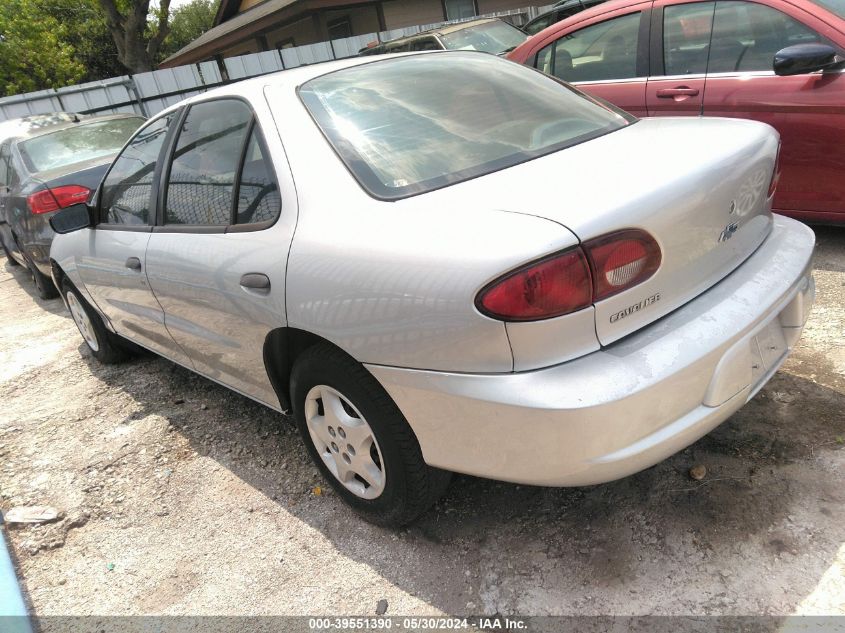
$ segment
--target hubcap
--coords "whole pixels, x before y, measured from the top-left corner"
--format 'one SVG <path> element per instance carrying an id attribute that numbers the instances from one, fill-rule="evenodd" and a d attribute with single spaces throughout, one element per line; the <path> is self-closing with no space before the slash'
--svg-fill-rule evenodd
<path id="1" fill-rule="evenodd" d="M 68 292 L 66 296 L 68 305 L 73 319 L 88 346 L 95 352 L 99 350 L 99 346 L 97 340 L 93 327 L 89 318 L 83 307 L 73 292 Z"/>
<path id="2" fill-rule="evenodd" d="M 307 393 L 305 405 L 305 417 L 310 436 L 325 465 L 339 482 L 358 497 L 365 499 L 376 499 L 383 491 L 386 481 L 384 463 L 378 444 L 371 428 L 365 419 L 349 400 L 333 388 L 318 384 Z"/>

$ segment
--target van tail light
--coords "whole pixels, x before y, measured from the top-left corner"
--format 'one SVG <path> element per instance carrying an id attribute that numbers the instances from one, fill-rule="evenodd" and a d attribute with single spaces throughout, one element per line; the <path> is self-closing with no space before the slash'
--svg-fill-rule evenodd
<path id="1" fill-rule="evenodd" d="M 511 322 L 540 320 L 565 315 L 588 307 L 594 303 L 635 286 L 650 278 L 660 266 L 662 256 L 659 246 L 651 235 L 639 229 L 626 229 L 588 241 L 577 247 L 543 258 L 510 272 L 487 285 L 477 295 L 475 303 L 478 310 L 490 318 Z"/>
<path id="2" fill-rule="evenodd" d="M 767 198 L 771 198 L 775 192 L 779 182 L 781 174 L 781 156 L 782 144 L 779 143 L 774 166 L 767 194 Z"/>
<path id="3" fill-rule="evenodd" d="M 90 190 L 85 187 L 77 185 L 69 185 L 67 186 L 62 186 L 51 189 L 44 189 L 28 196 L 27 200 L 30 211 L 34 214 L 42 214 L 58 210 L 87 200 L 90 194 Z"/>
<path id="4" fill-rule="evenodd" d="M 602 300 L 639 284 L 652 276 L 660 266 L 662 259 L 662 253 L 657 243 L 651 235 L 639 229 L 626 229 L 591 240 L 583 244 L 592 268 L 594 285 L 593 292 L 593 303 Z"/>
<path id="5" fill-rule="evenodd" d="M 476 307 L 483 313 L 490 317 L 506 321 L 533 321 L 562 315 L 590 306 L 592 301 L 592 285 L 589 266 L 582 250 L 577 247 L 532 263 L 508 274 L 490 284 L 480 292 L 476 299 Z"/>

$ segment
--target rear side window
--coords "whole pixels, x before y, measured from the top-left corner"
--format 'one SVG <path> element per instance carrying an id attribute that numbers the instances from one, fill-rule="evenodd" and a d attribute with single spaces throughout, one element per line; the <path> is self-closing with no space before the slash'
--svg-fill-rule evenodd
<path id="1" fill-rule="evenodd" d="M 241 224 L 271 222 L 278 216 L 281 205 L 281 201 L 278 187 L 273 177 L 269 159 L 265 155 L 257 129 L 253 129 L 246 149 L 241 177 L 239 181 L 236 223 Z"/>
<path id="2" fill-rule="evenodd" d="M 166 185 L 165 225 L 210 226 L 226 226 L 234 224 L 261 224 L 275 221 L 280 212 L 281 200 L 270 159 L 251 108 L 244 102 L 236 99 L 221 99 L 192 105 L 183 122 L 174 150 Z"/>
<path id="3" fill-rule="evenodd" d="M 589 26 L 564 36 L 538 53 L 537 67 L 541 70 L 569 82 L 601 81 L 633 78 L 637 76 L 637 55 L 641 14 L 637 12 L 615 18 Z"/>
<path id="4" fill-rule="evenodd" d="M 100 206 L 103 212 L 102 221 L 109 224 L 144 225 L 151 223 L 150 208 L 153 177 L 161 149 L 168 129 L 172 121 L 173 115 L 168 115 L 153 122 L 140 130 L 114 162 L 103 184 Z"/>
<path id="5" fill-rule="evenodd" d="M 192 105 L 181 127 L 170 169 L 167 187 L 165 224 L 214 225 L 227 225 L 231 223 L 232 206 L 240 156 L 252 119 L 252 112 L 246 104 L 237 100 L 221 100 Z"/>
<path id="6" fill-rule="evenodd" d="M 710 44 L 711 28 L 715 6 L 715 2 L 707 2 L 665 6 L 664 11 L 664 26 L 663 30 L 665 75 L 704 74 L 707 69 L 708 52 Z"/>

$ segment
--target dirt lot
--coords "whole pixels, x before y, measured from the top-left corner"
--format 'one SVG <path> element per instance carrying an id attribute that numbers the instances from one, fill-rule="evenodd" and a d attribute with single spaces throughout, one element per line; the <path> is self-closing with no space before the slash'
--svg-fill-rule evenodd
<path id="1" fill-rule="evenodd" d="M 0 267 L 0 507 L 50 503 L 65 513 L 62 521 L 50 525 L 8 529 L 26 594 L 36 614 L 374 614 L 378 600 L 386 599 L 390 614 L 845 614 L 845 235 L 845 230 L 818 228 L 817 303 L 799 348 L 767 387 L 737 415 L 689 449 L 643 473 L 611 484 L 575 489 L 541 489 L 459 477 L 436 508 L 411 528 L 393 533 L 361 522 L 322 484 L 287 419 L 164 360 L 148 356 L 117 367 L 101 367 L 90 356 L 60 301 L 37 300 L 21 268 Z M 707 478 L 697 483 L 686 474 L 695 463 L 707 466 Z"/>

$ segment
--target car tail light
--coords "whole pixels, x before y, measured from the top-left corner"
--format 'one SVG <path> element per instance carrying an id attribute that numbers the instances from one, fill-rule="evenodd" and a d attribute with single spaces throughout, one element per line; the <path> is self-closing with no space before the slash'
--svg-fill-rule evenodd
<path id="1" fill-rule="evenodd" d="M 85 187 L 77 185 L 69 185 L 54 188 L 42 190 L 28 196 L 27 200 L 30 211 L 34 214 L 41 214 L 50 212 L 76 204 L 81 202 L 85 202 L 90 194 L 90 190 Z"/>
<path id="2" fill-rule="evenodd" d="M 775 192 L 778 185 L 781 174 L 781 153 L 782 145 L 779 144 L 776 156 L 775 163 L 770 182 L 768 191 L 767 198 L 771 198 Z"/>
<path id="3" fill-rule="evenodd" d="M 627 229 L 591 240 L 583 244 L 592 268 L 594 286 L 593 291 L 593 302 L 599 301 L 619 293 L 641 283 L 652 276 L 659 267 L 662 259 L 660 248 L 652 236 L 640 229 Z"/>
<path id="4" fill-rule="evenodd" d="M 480 292 L 476 300 L 476 305 L 481 312 L 494 318 L 509 321 L 527 321 L 549 318 L 573 312 L 591 305 L 592 289 L 589 266 L 583 252 L 579 247 L 543 259 L 516 270 L 493 282 Z"/>
<path id="5" fill-rule="evenodd" d="M 662 255 L 659 246 L 652 236 L 640 229 L 627 229 L 593 239 L 579 246 L 531 263 L 507 274 L 487 285 L 476 297 L 476 306 L 483 314 L 504 321 L 532 321 L 560 316 L 588 307 L 594 303 L 628 289 L 650 278 L 661 265 Z"/>

